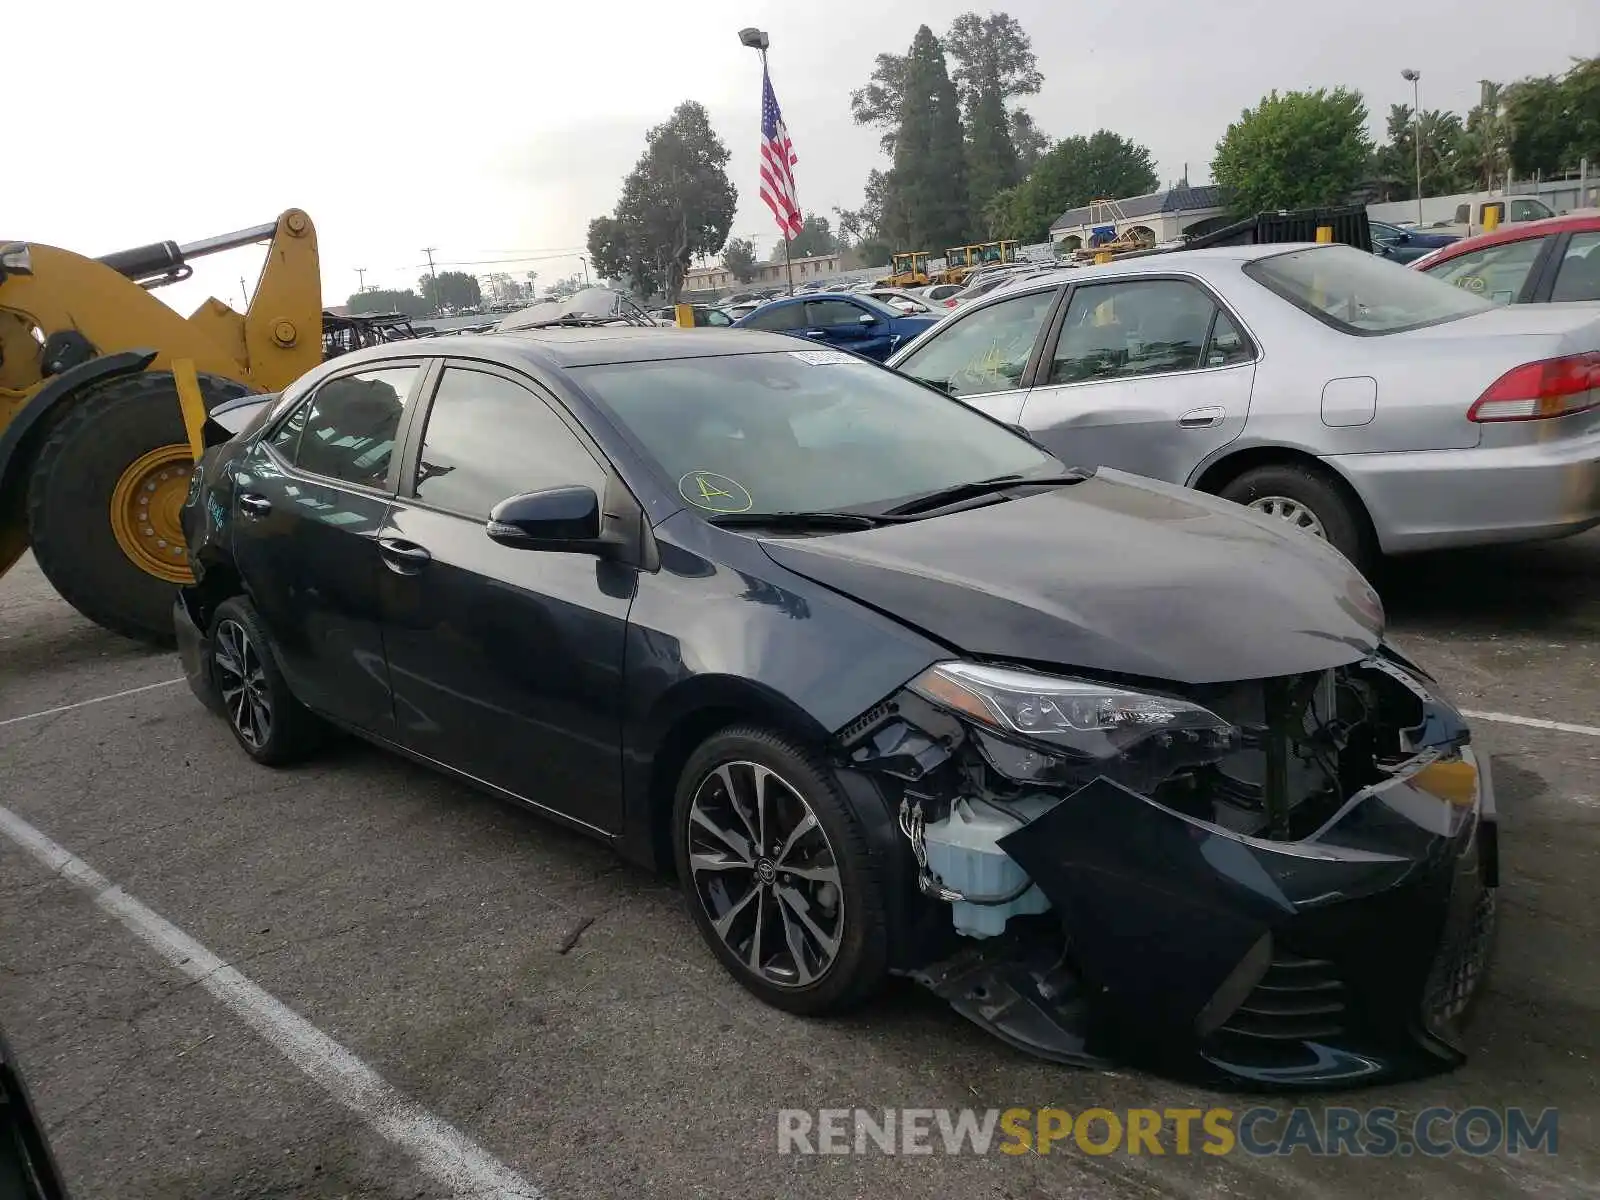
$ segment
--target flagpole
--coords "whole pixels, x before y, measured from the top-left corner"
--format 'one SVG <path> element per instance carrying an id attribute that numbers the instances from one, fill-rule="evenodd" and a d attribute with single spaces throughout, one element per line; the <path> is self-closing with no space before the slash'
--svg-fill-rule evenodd
<path id="1" fill-rule="evenodd" d="M 785 263 L 788 295 L 792 297 L 794 293 L 791 252 L 791 237 L 785 228 Z M 769 76 L 767 51 L 766 46 L 761 46 L 759 50 L 762 62 L 764 79 Z"/>

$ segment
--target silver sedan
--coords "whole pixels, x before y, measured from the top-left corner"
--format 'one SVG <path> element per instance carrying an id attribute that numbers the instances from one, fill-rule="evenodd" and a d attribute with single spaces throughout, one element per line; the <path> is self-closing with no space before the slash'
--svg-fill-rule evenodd
<path id="1" fill-rule="evenodd" d="M 1594 309 L 1497 305 L 1368 253 L 1341 245 L 1278 244 L 1160 254 L 1021 280 L 947 318 L 889 358 L 887 366 L 928 382 L 1025 431 L 1068 462 L 1117 468 L 1210 492 L 1277 516 L 1327 540 L 1369 571 L 1383 554 L 1570 535 L 1600 524 L 1600 314 Z"/>

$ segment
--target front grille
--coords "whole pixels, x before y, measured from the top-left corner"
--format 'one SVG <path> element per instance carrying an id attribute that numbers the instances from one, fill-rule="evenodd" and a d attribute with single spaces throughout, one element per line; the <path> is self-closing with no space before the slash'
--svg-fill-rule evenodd
<path id="1" fill-rule="evenodd" d="M 1258 1041 L 1294 1041 L 1327 1038 L 1343 1033 L 1346 1005 L 1346 989 L 1333 964 L 1326 960 L 1299 957 L 1279 950 L 1261 980 L 1217 1032 Z"/>

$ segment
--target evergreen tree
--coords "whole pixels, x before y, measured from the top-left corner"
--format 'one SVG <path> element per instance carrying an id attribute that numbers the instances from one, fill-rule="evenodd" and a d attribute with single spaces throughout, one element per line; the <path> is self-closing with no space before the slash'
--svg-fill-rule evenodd
<path id="1" fill-rule="evenodd" d="M 1029 38 L 1018 21 L 1006 13 L 994 12 L 985 17 L 970 11 L 956 18 L 943 42 L 956 66 L 953 75 L 966 124 L 968 175 L 973 230 L 979 227 L 988 202 L 998 193 L 1018 183 L 1024 174 L 1006 102 L 1017 96 L 1036 93 L 1043 82 Z"/>
<path id="2" fill-rule="evenodd" d="M 965 244 L 969 234 L 969 205 L 964 138 L 958 97 L 940 43 L 926 24 L 921 26 L 913 40 L 904 71 L 901 116 L 895 139 L 894 167 L 888 178 L 891 191 L 885 206 L 889 213 L 905 215 L 905 250 L 926 250 L 936 255 L 949 246 Z"/>

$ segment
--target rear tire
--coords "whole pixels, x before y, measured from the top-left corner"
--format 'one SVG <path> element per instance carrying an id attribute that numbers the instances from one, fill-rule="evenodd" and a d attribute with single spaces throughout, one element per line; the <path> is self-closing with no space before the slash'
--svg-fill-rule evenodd
<path id="1" fill-rule="evenodd" d="M 112 499 L 123 473 L 142 456 L 163 446 L 188 445 L 174 380 L 167 373 L 141 373 L 87 388 L 65 402 L 65 414 L 50 428 L 32 468 L 27 497 L 28 535 L 37 563 L 56 591 L 85 617 L 114 632 L 163 647 L 174 644 L 171 613 L 176 584 L 143 570 L 121 547 L 112 526 Z M 250 390 L 232 381 L 203 376 L 200 382 L 207 409 Z M 180 545 L 174 565 L 187 564 Z"/>
<path id="2" fill-rule="evenodd" d="M 1365 575 L 1375 568 L 1377 557 L 1365 515 L 1339 486 L 1318 469 L 1296 463 L 1279 463 L 1249 469 L 1226 485 L 1218 495 L 1267 515 L 1286 515 L 1301 519 L 1289 521 L 1312 536 L 1320 536 L 1340 552 Z M 1301 523 L 1306 520 L 1314 522 L 1314 530 Z"/>
<path id="3" fill-rule="evenodd" d="M 208 632 L 209 668 L 223 711 L 236 740 L 252 759 L 266 766 L 283 766 L 304 760 L 323 745 L 326 726 L 294 697 L 280 669 L 276 652 L 261 620 L 247 598 L 237 595 L 216 606 Z"/>
<path id="4" fill-rule="evenodd" d="M 863 825 L 826 763 L 789 738 L 754 726 L 738 726 L 713 735 L 688 759 L 677 786 L 673 818 L 673 848 L 689 913 L 714 954 L 741 985 L 771 1006 L 804 1016 L 834 1015 L 860 1006 L 882 989 L 888 974 L 889 938 L 884 885 L 869 852 Z M 737 847 L 749 843 L 752 826 L 726 804 L 725 779 L 748 796 L 747 784 L 764 775 L 767 800 L 764 823 L 745 811 L 769 844 L 748 855 Z M 712 832 L 715 824 L 732 833 L 731 841 Z"/>

